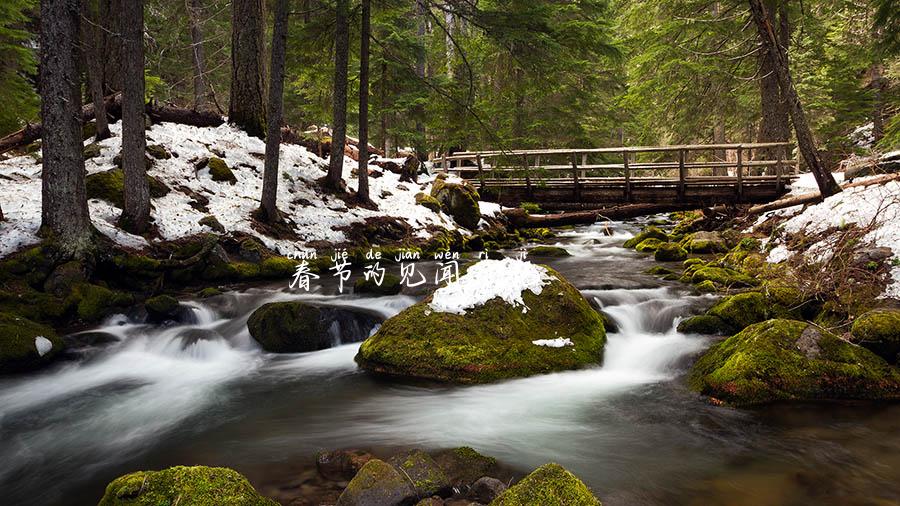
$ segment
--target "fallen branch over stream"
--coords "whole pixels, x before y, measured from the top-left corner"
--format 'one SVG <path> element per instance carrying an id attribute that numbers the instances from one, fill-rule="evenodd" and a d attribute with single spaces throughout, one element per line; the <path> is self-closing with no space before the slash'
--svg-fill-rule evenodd
<path id="1" fill-rule="evenodd" d="M 795 206 L 818 202 L 822 200 L 820 192 L 815 192 L 782 199 L 768 203 L 751 207 L 748 212 L 749 215 L 755 215 Z M 842 189 L 882 184 L 895 180 L 900 179 L 900 172 L 893 174 L 887 174 L 863 181 L 841 184 Z"/>
<path id="2" fill-rule="evenodd" d="M 696 206 L 686 206 L 682 204 L 628 204 L 587 211 L 567 212 L 555 214 L 540 214 L 530 215 L 522 209 L 507 209 L 502 212 L 514 228 L 526 228 L 557 227 L 570 225 L 591 224 L 601 219 L 618 220 L 659 213 L 677 211 L 696 208 Z"/>

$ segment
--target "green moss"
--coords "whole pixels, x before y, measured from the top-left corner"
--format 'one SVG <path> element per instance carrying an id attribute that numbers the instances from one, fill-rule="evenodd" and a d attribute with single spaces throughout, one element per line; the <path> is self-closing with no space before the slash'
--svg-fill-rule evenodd
<path id="1" fill-rule="evenodd" d="M 706 280 L 699 283 L 694 287 L 700 292 L 713 293 L 718 290 L 716 286 L 711 280 Z"/>
<path id="2" fill-rule="evenodd" d="M 75 286 L 70 297 L 76 301 L 77 315 L 79 319 L 85 322 L 95 322 L 110 314 L 115 310 L 134 303 L 133 296 L 127 293 L 114 291 L 102 286 L 86 283 Z"/>
<path id="3" fill-rule="evenodd" d="M 145 301 L 145 306 L 149 314 L 156 316 L 165 317 L 174 315 L 179 307 L 179 303 L 177 299 L 168 295 L 161 295 L 150 298 Z"/>
<path id="4" fill-rule="evenodd" d="M 721 335 L 730 332 L 730 326 L 718 317 L 711 315 L 698 315 L 684 320 L 679 323 L 677 329 L 678 332 L 689 334 L 714 335 Z"/>
<path id="5" fill-rule="evenodd" d="M 413 486 L 418 497 L 428 497 L 450 489 L 451 483 L 446 475 L 431 456 L 420 450 L 412 450 L 392 457 L 389 462 L 405 476 Z"/>
<path id="6" fill-rule="evenodd" d="M 319 350 L 329 347 L 332 342 L 332 337 L 329 333 L 327 322 L 322 317 L 322 308 L 295 301 L 293 302 L 278 302 L 265 304 L 253 312 L 247 321 L 247 325 L 250 335 L 267 351 L 278 353 L 306 352 Z"/>
<path id="7" fill-rule="evenodd" d="M 735 270 L 727 268 L 696 264 L 691 266 L 685 271 L 685 276 L 690 275 L 690 282 L 696 284 L 709 280 L 719 286 L 728 287 L 750 287 L 758 285 L 758 281 L 747 275 Z"/>
<path id="8" fill-rule="evenodd" d="M 699 258 L 689 258 L 685 260 L 684 260 L 682 264 L 685 268 L 690 267 L 694 265 L 704 264 L 706 263 L 703 259 Z"/>
<path id="9" fill-rule="evenodd" d="M 668 235 L 657 227 L 653 226 L 648 226 L 639 233 L 624 243 L 623 246 L 627 248 L 634 248 L 647 239 L 656 239 L 661 242 L 667 242 L 669 239 Z"/>
<path id="10" fill-rule="evenodd" d="M 560 465 L 551 462 L 540 467 L 524 478 L 518 483 L 504 492 L 489 504 L 492 506 L 600 506 L 600 502 L 592 493 L 584 483 Z"/>
<path id="11" fill-rule="evenodd" d="M 100 156 L 101 152 L 101 146 L 97 143 L 91 143 L 84 147 L 82 152 L 84 160 L 86 160 Z"/>
<path id="12" fill-rule="evenodd" d="M 226 231 L 225 227 L 220 223 L 216 217 L 211 215 L 208 215 L 198 220 L 198 224 L 208 227 L 215 232 L 220 233 L 225 233 Z"/>
<path id="13" fill-rule="evenodd" d="M 732 337 L 714 346 L 695 363 L 689 381 L 692 388 L 704 394 L 735 405 L 750 405 L 785 400 L 875 399 L 900 399 L 900 372 L 867 349 L 851 344 L 828 332 L 805 322 L 777 319 L 754 324 Z"/>
<path id="14" fill-rule="evenodd" d="M 707 314 L 718 317 L 728 325 L 733 332 L 737 332 L 752 324 L 775 318 L 797 318 L 799 314 L 775 303 L 760 292 L 745 292 L 724 298 L 710 309 Z"/>
<path id="15" fill-rule="evenodd" d="M 435 212 L 440 212 L 441 208 L 441 203 L 435 198 L 427 194 L 419 192 L 421 193 L 416 194 L 415 197 L 416 204 L 421 205 Z"/>
<path id="16" fill-rule="evenodd" d="M 496 474 L 498 464 L 495 458 L 483 455 L 470 447 L 459 447 L 451 449 L 443 450 L 435 453 L 433 458 L 454 486 L 470 485 L 483 476 L 491 476 Z"/>
<path id="17" fill-rule="evenodd" d="M 213 287 L 206 287 L 197 293 L 197 296 L 202 299 L 213 297 L 217 296 L 222 294 L 223 292 L 217 288 Z"/>
<path id="18" fill-rule="evenodd" d="M 348 484 L 337 501 L 336 506 L 386 505 L 405 504 L 412 503 L 418 497 L 410 485 L 409 480 L 391 465 L 378 459 L 371 459 L 364 465 Z"/>
<path id="19" fill-rule="evenodd" d="M 536 214 L 541 212 L 542 210 L 539 204 L 530 202 L 521 202 L 519 206 L 524 211 L 528 214 Z"/>
<path id="20" fill-rule="evenodd" d="M 547 268 L 553 279 L 543 289 L 540 296 L 525 290 L 522 298 L 529 310 L 525 312 L 496 298 L 461 315 L 433 311 L 429 306 L 431 297 L 408 308 L 384 323 L 376 334 L 362 344 L 355 360 L 366 370 L 384 374 L 465 383 L 485 382 L 576 368 L 601 362 L 605 335 L 602 320 L 575 288 L 554 271 Z M 556 337 L 571 339 L 575 346 L 556 348 L 533 345 L 532 340 Z"/>
<path id="21" fill-rule="evenodd" d="M 538 246 L 531 248 L 528 252 L 528 258 L 537 257 L 568 257 L 572 255 L 564 248 L 552 246 Z"/>
<path id="22" fill-rule="evenodd" d="M 688 251 L 692 253 L 698 253 L 702 254 L 709 253 L 719 253 L 724 252 L 728 249 L 724 240 L 716 232 L 695 232 L 684 237 L 681 242 L 682 246 Z"/>
<path id="23" fill-rule="evenodd" d="M 535 228 L 518 229 L 518 232 L 523 239 L 523 240 L 540 241 L 545 241 L 557 237 L 553 230 L 543 227 L 539 227 Z"/>
<path id="24" fill-rule="evenodd" d="M 228 280 L 237 281 L 254 279 L 260 277 L 260 266 L 249 262 L 219 262 L 207 266 L 202 273 L 201 277 L 206 280 Z"/>
<path id="25" fill-rule="evenodd" d="M 298 262 L 290 258 L 278 256 L 274 256 L 262 260 L 259 265 L 260 277 L 276 279 L 288 278 L 294 275 Z"/>
<path id="26" fill-rule="evenodd" d="M 208 164 L 210 175 L 213 181 L 222 182 L 226 182 L 232 184 L 236 184 L 237 180 L 234 174 L 225 161 L 220 158 L 214 157 L 209 159 Z"/>
<path id="27" fill-rule="evenodd" d="M 480 198 L 475 188 L 466 183 L 448 183 L 443 179 L 436 179 L 432 185 L 431 196 L 440 202 L 443 209 L 454 218 L 459 225 L 471 230 L 475 230 L 481 218 L 480 208 L 478 202 Z"/>
<path id="28" fill-rule="evenodd" d="M 164 146 L 160 145 L 148 145 L 146 148 L 146 152 L 151 156 L 156 159 L 162 160 L 171 158 L 171 154 L 166 150 Z"/>
<path id="29" fill-rule="evenodd" d="M 653 252 L 661 245 L 666 243 L 661 240 L 654 238 L 649 238 L 642 241 L 637 245 L 635 247 L 636 250 L 640 252 Z"/>
<path id="30" fill-rule="evenodd" d="M 654 275 L 663 276 L 675 273 L 671 270 L 663 266 L 653 266 L 645 271 L 646 274 Z"/>
<path id="31" fill-rule="evenodd" d="M 176 504 L 198 506 L 277 506 L 275 502 L 259 495 L 248 481 L 238 473 L 228 468 L 216 468 L 199 466 L 193 467 L 178 466 L 159 471 L 141 471 L 120 477 L 109 484 L 98 506 L 175 506 Z"/>
<path id="32" fill-rule="evenodd" d="M 10 313 L 0 313 L 0 373 L 7 373 L 20 372 L 32 370 L 47 364 L 63 349 L 63 343 L 52 328 Z M 38 348 L 38 341 L 43 341 L 39 338 L 44 338 L 51 344 L 51 348 L 42 355 Z"/>
<path id="33" fill-rule="evenodd" d="M 851 328 L 851 333 L 855 342 L 869 349 L 890 362 L 897 363 L 900 352 L 900 310 L 892 309 L 882 309 L 867 312 L 855 320 Z"/>
<path id="34" fill-rule="evenodd" d="M 120 208 L 124 207 L 124 171 L 120 168 L 99 172 L 86 176 L 85 181 L 87 197 L 90 199 L 99 199 L 104 200 Z M 167 186 L 155 178 L 146 176 L 152 198 L 159 198 L 168 194 L 170 190 Z"/>
<path id="35" fill-rule="evenodd" d="M 654 257 L 656 261 L 666 262 L 667 261 L 681 261 L 687 258 L 687 251 L 676 243 L 668 242 L 670 243 L 663 243 L 658 246 L 655 251 Z"/>
<path id="36" fill-rule="evenodd" d="M 401 279 L 397 276 L 390 274 L 385 274 L 383 279 L 381 285 L 377 284 L 375 279 L 371 278 L 367 280 L 364 277 L 357 279 L 354 285 L 354 293 L 366 293 L 382 295 L 396 295 L 402 291 Z"/>

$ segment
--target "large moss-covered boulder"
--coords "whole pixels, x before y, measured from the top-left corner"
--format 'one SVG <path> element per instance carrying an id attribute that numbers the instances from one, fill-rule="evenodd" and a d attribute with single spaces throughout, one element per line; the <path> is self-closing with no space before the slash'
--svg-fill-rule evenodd
<path id="1" fill-rule="evenodd" d="M 665 244 L 665 241 L 658 239 L 654 237 L 650 237 L 642 241 L 634 247 L 635 250 L 641 252 L 647 252 L 652 253 L 656 251 L 661 245 Z"/>
<path id="2" fill-rule="evenodd" d="M 678 332 L 689 334 L 714 335 L 719 335 L 731 333 L 731 326 L 724 322 L 721 318 L 711 315 L 698 315 L 686 319 L 680 322 L 677 327 Z"/>
<path id="3" fill-rule="evenodd" d="M 558 464 L 550 463 L 538 468 L 515 485 L 511 487 L 490 503 L 491 506 L 600 506 L 600 502 L 585 484 L 574 475 Z"/>
<path id="4" fill-rule="evenodd" d="M 81 283 L 74 287 L 71 294 L 67 299 L 68 303 L 75 305 L 78 318 L 84 322 L 95 322 L 107 316 L 132 304 L 135 300 L 131 294 L 110 289 L 104 286 L 87 283 Z"/>
<path id="5" fill-rule="evenodd" d="M 357 342 L 366 338 L 378 321 L 376 317 L 367 313 L 354 311 L 339 307 L 316 306 L 297 301 L 267 303 L 252 313 L 247 323 L 250 334 L 266 351 L 278 353 L 307 352 L 329 348 L 342 342 Z"/>
<path id="6" fill-rule="evenodd" d="M 63 343 L 52 328 L 9 313 L 0 313 L 0 374 L 26 371 L 38 368 L 51 362 L 63 348 Z"/>
<path id="7" fill-rule="evenodd" d="M 416 204 L 420 205 L 435 212 L 440 212 L 441 208 L 441 202 L 432 196 L 425 193 L 420 192 L 415 195 L 415 200 Z"/>
<path id="8" fill-rule="evenodd" d="M 418 496 L 407 478 L 391 465 L 381 460 L 371 459 L 361 468 L 341 494 L 335 506 L 394 506 L 414 503 Z"/>
<path id="9" fill-rule="evenodd" d="M 867 312 L 856 319 L 853 324 L 851 330 L 852 337 L 854 342 L 869 349 L 891 363 L 897 363 L 900 358 L 900 309 L 881 309 Z"/>
<path id="10" fill-rule="evenodd" d="M 458 488 L 464 488 L 471 485 L 481 477 L 495 475 L 498 469 L 498 463 L 495 458 L 483 455 L 470 447 L 459 447 L 439 451 L 433 454 L 434 460 L 449 479 L 452 485 Z"/>
<path id="11" fill-rule="evenodd" d="M 681 243 L 686 250 L 692 253 L 720 253 L 729 250 L 725 241 L 717 232 L 700 231 L 685 236 Z"/>
<path id="12" fill-rule="evenodd" d="M 799 314 L 780 305 L 759 292 L 745 292 L 724 298 L 707 311 L 707 315 L 717 317 L 725 323 L 723 329 L 735 333 L 752 324 L 775 318 L 798 318 Z"/>
<path id="13" fill-rule="evenodd" d="M 648 226 L 639 233 L 626 241 L 623 246 L 627 248 L 634 248 L 639 244 L 647 239 L 656 239 L 661 242 L 668 242 L 669 238 L 668 235 L 656 226 Z"/>
<path id="14" fill-rule="evenodd" d="M 104 200 L 120 208 L 124 208 L 124 171 L 120 168 L 116 168 L 105 171 L 99 172 L 86 176 L 85 181 L 87 198 L 96 199 Z M 151 198 L 159 198 L 168 194 L 170 190 L 166 185 L 156 178 L 148 175 L 146 177 L 149 187 Z"/>
<path id="15" fill-rule="evenodd" d="M 426 497 L 447 493 L 451 488 L 451 481 L 431 456 L 420 450 L 413 450 L 398 454 L 389 459 L 389 463 L 399 470 L 403 475 L 407 477 L 414 488 L 418 497 Z"/>
<path id="16" fill-rule="evenodd" d="M 357 363 L 366 370 L 387 375 L 465 383 L 484 382 L 578 368 L 601 362 L 605 337 L 602 319 L 577 290 L 559 274 L 548 267 L 510 259 L 499 260 L 484 260 L 474 265 L 456 282 L 439 289 L 423 301 L 410 307 L 385 322 L 377 332 L 363 343 L 356 357 Z"/>
<path id="17" fill-rule="evenodd" d="M 654 257 L 656 261 L 664 262 L 673 261 L 681 261 L 687 258 L 687 251 L 678 244 L 677 243 L 667 242 L 668 243 L 663 243 L 658 246 L 655 251 Z"/>
<path id="18" fill-rule="evenodd" d="M 159 471 L 140 471 L 117 478 L 109 484 L 98 506 L 156 506 L 167 505 L 172 506 L 176 504 L 198 506 L 277 506 L 277 503 L 258 494 L 251 484 L 242 475 L 230 469 L 199 466 L 193 467 L 178 466 Z"/>
<path id="19" fill-rule="evenodd" d="M 734 405 L 751 405 L 787 400 L 876 399 L 900 399 L 900 372 L 869 350 L 846 341 L 812 324 L 793 320 L 775 319 L 751 325 L 741 332 L 714 346 L 695 363 L 690 376 L 690 384 L 693 389 L 703 394 Z"/>
<path id="20" fill-rule="evenodd" d="M 697 284 L 707 281 L 711 281 L 717 286 L 732 288 L 751 287 L 759 284 L 757 280 L 745 274 L 733 269 L 711 265 L 695 264 L 687 268 L 683 277 L 685 281 Z"/>
<path id="21" fill-rule="evenodd" d="M 445 211 L 460 225 L 471 230 L 476 229 L 481 218 L 480 208 L 478 202 L 480 198 L 475 188 L 466 182 L 449 182 L 443 178 L 439 178 L 434 181 L 431 191 L 431 196 L 437 200 Z"/>
<path id="22" fill-rule="evenodd" d="M 218 182 L 226 182 L 233 185 L 238 181 L 232 170 L 225 161 L 220 158 L 213 157 L 208 160 L 208 167 L 211 179 Z"/>
<path id="23" fill-rule="evenodd" d="M 541 246 L 536 246 L 530 249 L 527 254 L 529 258 L 537 257 L 552 258 L 557 258 L 568 257 L 572 255 L 565 249 L 560 247 L 543 245 Z"/>

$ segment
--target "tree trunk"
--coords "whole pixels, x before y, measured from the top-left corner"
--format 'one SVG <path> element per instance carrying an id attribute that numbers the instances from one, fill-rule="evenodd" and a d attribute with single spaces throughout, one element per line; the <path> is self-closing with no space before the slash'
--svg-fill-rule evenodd
<path id="1" fill-rule="evenodd" d="M 85 22 L 82 38 L 84 50 L 83 52 L 87 70 L 90 94 L 94 108 L 96 129 L 95 140 L 99 141 L 107 138 L 111 135 L 109 130 L 103 90 L 103 66 L 101 62 L 101 53 L 103 41 L 103 33 L 99 25 L 99 17 L 90 0 L 85 0 L 82 7 Z"/>
<path id="2" fill-rule="evenodd" d="M 265 54 L 265 25 L 264 0 L 232 0 L 232 66 L 231 87 L 228 120 L 252 135 L 263 139 L 266 130 L 265 109 L 266 105 L 264 60 Z"/>
<path id="3" fill-rule="evenodd" d="M 103 36 L 103 59 L 104 66 L 102 74 L 103 78 L 103 95 L 109 95 L 123 90 L 123 84 L 122 69 L 123 65 L 122 56 L 122 18 L 123 0 L 98 0 Z"/>
<path id="4" fill-rule="evenodd" d="M 326 181 L 326 186 L 331 189 L 337 191 L 341 190 L 341 181 L 346 135 L 346 131 L 349 43 L 349 0 L 337 0 L 336 5 L 335 48 L 333 91 L 333 114 L 332 139 L 330 152 L 329 169 Z"/>
<path id="5" fill-rule="evenodd" d="M 193 81 L 194 109 L 198 111 L 207 111 L 212 110 L 214 101 L 211 87 L 207 81 L 206 74 L 201 22 L 203 10 L 202 0 L 185 0 L 185 6 L 188 16 L 190 30 L 193 67 Z"/>
<path id="6" fill-rule="evenodd" d="M 888 86 L 888 79 L 884 77 L 884 66 L 879 62 L 874 64 L 869 68 L 870 86 L 873 92 L 872 112 L 873 134 L 873 144 L 877 144 L 883 138 L 884 134 L 885 101 L 884 96 Z"/>
<path id="7" fill-rule="evenodd" d="M 714 144 L 726 144 L 726 127 L 724 118 L 720 115 L 719 115 L 714 126 L 713 139 Z M 723 149 L 715 150 L 714 154 L 716 161 L 721 162 L 727 161 L 727 152 Z M 712 172 L 714 176 L 727 176 L 727 167 L 715 167 Z"/>
<path id="8" fill-rule="evenodd" d="M 358 147 L 359 151 L 358 182 L 357 198 L 362 203 L 371 203 L 369 192 L 368 169 L 369 152 L 368 147 L 368 136 L 369 63 L 370 43 L 369 39 L 371 30 L 370 21 L 370 0 L 362 0 L 360 47 L 359 96 L 359 136 Z"/>
<path id="9" fill-rule="evenodd" d="M 774 68 L 773 60 L 764 43 L 764 38 L 768 36 L 764 28 L 758 27 L 758 37 L 762 46 L 758 54 L 761 119 L 757 136 L 757 141 L 761 143 L 772 142 L 786 142 L 790 139 L 789 105 L 779 86 L 779 80 Z M 786 7 L 783 2 L 779 8 L 776 38 L 787 55 L 791 31 Z M 761 149 L 756 151 L 757 158 L 772 160 L 776 155 L 776 149 Z M 772 10 L 773 21 L 776 11 Z M 770 168 L 769 172 L 774 173 L 774 168 Z"/>
<path id="10" fill-rule="evenodd" d="M 143 25 L 143 0 L 126 0 L 122 14 L 123 68 L 124 89 L 122 95 L 122 160 L 124 176 L 124 207 L 120 224 L 128 231 L 139 234 L 146 232 L 149 226 L 150 214 L 150 204 L 149 185 L 146 177 L 144 103 L 145 84 L 144 75 Z"/>
<path id="11" fill-rule="evenodd" d="M 381 74 L 379 94 L 379 104 L 380 146 L 385 157 L 390 157 L 390 143 L 388 131 L 387 93 L 388 77 L 388 71 L 387 62 L 383 61 L 381 65 Z"/>
<path id="12" fill-rule="evenodd" d="M 818 155 L 814 138 L 808 124 L 791 76 L 785 51 L 779 44 L 773 26 L 772 17 L 761 0 L 749 0 L 750 10 L 759 31 L 767 36 L 762 38 L 763 48 L 769 55 L 782 92 L 788 102 L 790 115 L 795 131 L 800 152 L 814 176 L 820 189 L 821 194 L 826 197 L 841 191 L 830 172 L 823 165 Z"/>
<path id="13" fill-rule="evenodd" d="M 41 25 L 40 42 L 41 53 L 40 78 L 41 114 L 46 131 L 42 146 L 42 226 L 49 230 L 64 254 L 81 257 L 92 248 L 92 230 L 86 198 L 84 161 L 82 155 L 82 138 L 77 47 L 79 38 L 80 0 L 42 0 L 40 4 Z"/>
<path id="14" fill-rule="evenodd" d="M 426 78 L 426 40 L 427 26 L 426 11 L 427 7 L 424 0 L 415 0 L 415 16 L 417 24 L 417 39 L 420 46 L 416 51 L 416 62 L 415 69 L 416 75 L 420 80 L 424 82 Z M 414 110 L 416 135 L 415 148 L 417 157 L 421 160 L 427 158 L 425 150 L 425 138 L 426 134 L 425 119 L 425 109 L 423 104 L 417 104 Z"/>
<path id="15" fill-rule="evenodd" d="M 289 0 L 276 0 L 275 6 L 271 61 L 271 69 L 268 110 L 268 128 L 266 140 L 265 162 L 261 203 L 261 217 L 267 222 L 275 222 L 280 220 L 280 214 L 277 208 L 277 195 L 281 133 L 280 127 L 283 111 L 283 97 L 286 43 L 288 32 Z"/>

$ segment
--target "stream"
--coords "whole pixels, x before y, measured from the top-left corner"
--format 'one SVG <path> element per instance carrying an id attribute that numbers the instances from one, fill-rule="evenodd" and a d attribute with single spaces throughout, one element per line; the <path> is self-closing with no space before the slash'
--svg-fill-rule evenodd
<path id="1" fill-rule="evenodd" d="M 359 343 L 344 343 L 347 331 L 335 330 L 336 347 L 307 354 L 271 354 L 260 351 L 245 328 L 250 313 L 265 302 L 306 298 L 322 304 L 353 307 L 387 318 L 416 302 L 424 291 L 384 298 L 337 295 L 331 282 L 311 294 L 288 293 L 283 286 L 250 289 L 200 301 L 187 301 L 195 320 L 192 324 L 163 327 L 137 324 L 117 315 L 85 337 L 80 356 L 35 374 L 0 379 L 0 502 L 9 505 L 94 505 L 111 479 L 131 471 L 193 464 L 230 466 L 247 476 L 262 492 L 313 462 L 317 450 L 357 447 L 383 451 L 412 447 L 431 449 L 468 445 L 524 473 L 548 461 L 558 461 L 585 481 L 606 505 L 709 505 L 900 504 L 900 406 L 873 404 L 781 405 L 743 411 L 710 405 L 686 388 L 684 378 L 693 358 L 715 339 L 675 332 L 678 320 L 711 304 L 712 296 L 691 294 L 689 287 L 645 274 L 653 259 L 620 246 L 638 228 L 636 222 L 562 230 L 558 240 L 574 256 L 548 261 L 617 322 L 620 332 L 608 334 L 604 366 L 469 387 L 388 382 L 360 372 L 353 361 Z"/>

